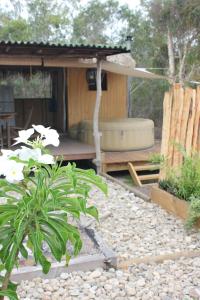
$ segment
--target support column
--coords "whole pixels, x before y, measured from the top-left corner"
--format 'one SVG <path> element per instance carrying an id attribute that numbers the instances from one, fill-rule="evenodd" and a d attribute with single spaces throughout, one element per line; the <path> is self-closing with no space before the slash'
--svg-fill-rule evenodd
<path id="1" fill-rule="evenodd" d="M 101 101 L 102 92 L 101 81 L 101 61 L 99 58 L 97 61 L 97 68 L 96 81 L 97 91 L 96 96 L 96 100 L 93 117 L 93 130 L 94 142 L 95 146 L 96 158 L 95 157 L 94 162 L 95 164 L 97 169 L 97 173 L 99 173 L 101 170 L 101 157 L 100 140 L 101 134 L 99 131 L 99 113 Z"/>

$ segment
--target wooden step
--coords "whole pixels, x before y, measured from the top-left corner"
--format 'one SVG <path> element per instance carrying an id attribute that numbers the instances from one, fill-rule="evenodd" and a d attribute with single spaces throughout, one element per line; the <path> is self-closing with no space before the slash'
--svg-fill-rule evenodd
<path id="1" fill-rule="evenodd" d="M 131 176 L 135 185 L 141 187 L 142 185 L 142 181 L 155 180 L 159 180 L 159 172 L 155 174 L 156 173 L 152 171 L 159 171 L 160 167 L 160 165 L 158 164 L 152 164 L 147 161 L 146 162 L 138 164 L 135 164 L 131 162 L 128 163 L 128 169 Z M 137 173 L 141 171 L 148 171 L 148 174 L 142 175 L 140 175 Z"/>
<path id="2" fill-rule="evenodd" d="M 132 163 L 128 163 L 128 166 L 129 172 L 135 185 L 138 186 L 140 186 L 141 188 L 142 185 L 140 180 L 139 179 L 134 167 Z"/>
<path id="3" fill-rule="evenodd" d="M 138 165 L 134 166 L 136 172 L 137 171 L 143 171 L 148 170 L 152 171 L 154 170 L 158 170 L 160 169 L 160 165 L 158 164 L 145 164 L 143 165 Z"/>
<path id="4" fill-rule="evenodd" d="M 159 174 L 149 174 L 145 175 L 139 175 L 138 177 L 140 181 L 151 180 L 158 180 L 159 178 Z"/>

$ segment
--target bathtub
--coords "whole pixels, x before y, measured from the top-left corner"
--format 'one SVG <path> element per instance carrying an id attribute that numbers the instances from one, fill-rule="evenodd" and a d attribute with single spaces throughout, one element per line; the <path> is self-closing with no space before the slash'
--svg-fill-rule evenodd
<path id="1" fill-rule="evenodd" d="M 145 149 L 154 146 L 154 123 L 151 119 L 135 118 L 127 118 L 125 119 L 119 119 L 104 121 L 99 122 L 99 130 L 102 134 L 101 139 L 101 149 L 105 151 L 125 151 Z M 94 143 L 92 127 L 92 120 L 86 120 L 81 122 L 80 128 L 80 132 L 79 137 L 82 142 L 93 145 Z"/>

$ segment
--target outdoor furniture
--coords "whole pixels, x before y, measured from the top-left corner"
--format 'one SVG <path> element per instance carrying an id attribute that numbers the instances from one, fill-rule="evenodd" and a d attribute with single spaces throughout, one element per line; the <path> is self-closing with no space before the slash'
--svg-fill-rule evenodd
<path id="1" fill-rule="evenodd" d="M 32 106 L 28 114 L 24 127 L 17 126 L 13 126 L 10 128 L 12 137 L 14 137 L 18 136 L 18 131 L 23 130 L 29 129 L 28 128 L 30 125 L 33 112 L 33 106 Z"/>
<path id="2" fill-rule="evenodd" d="M 0 113 L 0 122 L 1 120 L 3 124 L 0 125 L 1 127 L 0 134 L 1 148 L 3 148 L 4 144 L 4 131 L 5 133 L 6 146 L 9 148 L 11 145 L 11 137 L 10 124 L 10 120 L 13 120 L 15 117 L 16 113 L 14 112 L 2 112 L 4 113 Z M 5 131 L 4 129 L 5 127 Z"/>

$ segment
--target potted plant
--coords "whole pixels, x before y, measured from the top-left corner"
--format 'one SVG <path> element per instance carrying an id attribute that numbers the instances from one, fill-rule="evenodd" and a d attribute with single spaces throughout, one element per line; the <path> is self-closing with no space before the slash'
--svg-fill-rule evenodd
<path id="1" fill-rule="evenodd" d="M 60 262 L 65 257 L 67 264 L 70 258 L 67 247 L 68 241 L 73 245 L 74 255 L 78 254 L 82 246 L 81 236 L 77 227 L 70 222 L 71 218 L 79 219 L 81 213 L 91 216 L 98 219 L 98 210 L 93 206 L 88 206 L 87 201 L 91 187 L 95 186 L 105 193 L 107 192 L 107 187 L 100 177 L 96 175 L 93 170 L 83 170 L 70 163 L 66 166 L 56 161 L 52 155 L 48 153 L 46 146 L 51 144 L 55 146 L 59 146 L 59 138 L 58 133 L 54 130 L 40 125 L 36 126 L 26 130 L 20 131 L 15 144 L 21 143 L 26 144 L 15 150 L 2 150 L 2 156 L 0 156 L 0 198 L 3 199 L 0 204 L 0 269 L 1 273 L 0 280 L 0 299 L 2 300 L 6 296 L 13 300 L 18 299 L 16 291 L 16 285 L 10 281 L 13 268 L 19 266 L 19 257 L 28 258 L 28 249 L 32 252 L 36 264 L 40 264 L 44 273 L 48 273 L 51 267 L 51 265 L 42 248 L 45 242 L 55 260 Z M 32 141 L 31 139 L 34 133 L 38 136 Z"/>
<path id="2" fill-rule="evenodd" d="M 187 220 L 186 225 L 191 228 L 193 225 L 200 226 L 199 217 L 200 219 L 200 156 L 197 152 L 191 156 L 189 156 L 182 150 L 183 158 L 183 163 L 179 168 L 167 169 L 166 174 L 166 179 L 160 180 L 158 186 L 152 187 L 151 192 L 151 200 L 159 205 L 169 212 L 174 214 L 182 218 Z M 166 169 L 166 163 L 164 163 Z"/>

